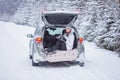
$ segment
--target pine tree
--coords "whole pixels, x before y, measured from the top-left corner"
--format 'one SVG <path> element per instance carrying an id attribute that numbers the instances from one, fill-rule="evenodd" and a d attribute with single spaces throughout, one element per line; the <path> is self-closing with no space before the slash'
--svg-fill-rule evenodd
<path id="1" fill-rule="evenodd" d="M 80 22 L 81 22 L 79 26 L 80 28 L 80 32 L 82 33 L 80 33 L 83 37 L 83 38 L 88 40 L 89 41 L 93 41 L 94 39 L 97 35 L 96 34 L 96 30 L 98 25 L 100 12 L 99 10 L 100 6 L 96 1 L 90 1 L 86 2 L 86 3 L 84 7 L 86 8 L 83 8 L 83 12 L 81 13 L 83 13 L 80 19 L 81 19 Z"/>
<path id="2" fill-rule="evenodd" d="M 102 15 L 103 21 L 100 21 L 104 24 L 100 26 L 103 26 L 99 28 L 102 30 L 98 31 L 98 37 L 96 37 L 95 41 L 98 46 L 100 47 L 114 51 L 120 52 L 120 45 L 119 47 L 120 43 L 120 30 L 119 32 L 120 29 L 119 16 L 115 16 L 119 14 L 118 13 L 117 10 L 115 13 L 115 11 L 117 7 L 112 5 L 112 7 L 108 5 L 104 5 L 104 10 L 102 12 L 104 13 Z"/>

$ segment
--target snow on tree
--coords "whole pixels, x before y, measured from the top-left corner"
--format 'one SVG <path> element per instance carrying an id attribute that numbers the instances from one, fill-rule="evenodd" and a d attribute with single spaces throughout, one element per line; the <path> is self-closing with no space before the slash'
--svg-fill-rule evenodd
<path id="1" fill-rule="evenodd" d="M 79 33 L 83 36 L 83 38 L 89 41 L 93 41 L 100 47 L 114 51 L 115 51 L 119 52 L 120 50 L 120 34 L 119 29 L 120 25 L 119 23 L 120 19 L 119 12 L 119 5 L 115 5 L 118 4 L 118 0 L 116 0 L 113 4 L 113 1 L 112 0 L 108 1 L 94 0 L 89 0 L 84 4 L 84 8 L 81 9 L 83 9 L 79 16 L 80 16 L 79 19 L 80 22 L 79 27 L 79 31 L 80 29 Z"/>
<path id="2" fill-rule="evenodd" d="M 101 25 L 100 30 L 97 32 L 98 34 L 95 40 L 95 43 L 100 47 L 114 51 L 120 52 L 120 25 L 119 21 L 120 21 L 117 10 L 115 13 L 115 11 L 117 7 L 113 6 L 106 5 L 106 7 L 104 4 L 104 8 L 102 16 L 103 19 L 99 25 Z M 104 24 L 101 24 L 102 23 Z"/>
<path id="3" fill-rule="evenodd" d="M 20 0 L 0 0 L 0 20 L 3 21 L 10 21 L 13 17 L 15 12 L 19 6 L 20 4 Z"/>
<path id="4" fill-rule="evenodd" d="M 83 38 L 88 40 L 89 41 L 93 41 L 96 36 L 96 28 L 98 23 L 100 12 L 99 10 L 100 6 L 97 2 L 93 1 L 90 1 L 86 2 L 86 3 L 84 7 L 85 7 L 82 13 L 84 14 L 80 17 L 80 22 L 81 22 L 79 26 L 80 28 L 80 32 L 82 33 L 80 33 L 83 37 Z"/>
<path id="5" fill-rule="evenodd" d="M 32 26 L 34 22 L 34 14 L 33 7 L 34 9 L 33 2 L 29 1 L 26 1 L 22 3 L 16 12 L 14 16 L 14 22 L 19 24 L 28 25 Z"/>

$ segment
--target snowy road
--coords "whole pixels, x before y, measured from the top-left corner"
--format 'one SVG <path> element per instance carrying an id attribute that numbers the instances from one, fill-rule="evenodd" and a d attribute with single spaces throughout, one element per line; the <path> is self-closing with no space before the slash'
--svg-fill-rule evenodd
<path id="1" fill-rule="evenodd" d="M 31 60 L 29 60 L 28 55 L 28 45 L 29 39 L 26 38 L 26 34 L 29 33 L 33 32 L 34 30 L 33 28 L 20 26 L 10 23 L 0 22 L 0 80 L 120 80 L 120 59 L 117 55 L 110 51 L 98 48 L 94 43 L 90 43 L 85 41 L 86 61 L 86 63 L 84 67 L 80 67 L 77 65 L 64 66 L 64 64 L 58 64 L 58 66 L 47 65 L 40 67 L 35 67 L 31 66 Z"/>

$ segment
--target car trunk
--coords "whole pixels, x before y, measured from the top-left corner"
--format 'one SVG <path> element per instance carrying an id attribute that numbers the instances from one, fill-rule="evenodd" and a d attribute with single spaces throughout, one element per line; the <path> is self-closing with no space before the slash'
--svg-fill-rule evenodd
<path id="1" fill-rule="evenodd" d="M 60 40 L 60 44 L 57 44 L 58 39 L 56 38 L 61 35 L 62 35 L 62 33 L 66 26 L 72 26 L 75 21 L 76 21 L 78 13 L 74 12 L 66 12 L 62 11 L 62 12 L 53 11 L 51 12 L 44 12 L 42 15 L 42 19 L 45 24 L 45 31 L 44 33 L 43 46 L 45 50 L 46 48 L 50 51 L 61 50 L 63 51 L 66 50 L 65 41 Z M 75 39 L 73 48 L 77 48 L 77 39 L 75 34 Z M 58 47 L 59 45 L 59 48 L 56 48 L 56 43 Z"/>
<path id="2" fill-rule="evenodd" d="M 58 40 L 57 37 L 61 35 L 62 35 L 62 30 L 63 32 L 64 28 L 54 28 L 48 27 L 50 28 L 46 28 L 44 33 L 43 44 L 44 48 L 50 48 L 48 49 L 53 48 L 55 51 L 56 47 L 56 44 Z M 62 50 L 63 50 L 63 49 L 62 48 Z"/>
<path id="3" fill-rule="evenodd" d="M 44 33 L 43 44 L 44 49 L 46 50 L 46 49 L 50 51 L 51 52 L 58 50 L 66 51 L 67 49 L 66 48 L 66 44 L 64 40 L 60 39 L 57 38 L 57 37 L 62 35 L 62 33 L 65 28 L 54 28 L 48 27 L 50 28 L 46 28 Z M 74 46 L 73 44 L 73 49 L 77 48 L 77 43 L 78 43 L 76 35 L 75 34 Z M 59 39 L 59 45 L 57 42 Z M 52 33 L 53 30 L 53 33 L 56 33 L 54 34 L 52 34 Z M 55 32 L 55 30 L 56 30 L 56 31 Z M 51 31 L 51 32 L 50 33 L 50 31 Z"/>

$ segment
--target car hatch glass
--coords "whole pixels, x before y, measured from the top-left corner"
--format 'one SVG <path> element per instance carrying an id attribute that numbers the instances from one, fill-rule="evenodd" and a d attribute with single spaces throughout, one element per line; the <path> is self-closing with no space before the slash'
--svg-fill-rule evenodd
<path id="1" fill-rule="evenodd" d="M 48 31 L 50 35 L 62 34 L 62 33 L 64 29 L 65 28 L 57 28 L 54 30 L 50 29 L 49 27 L 47 30 Z"/>

